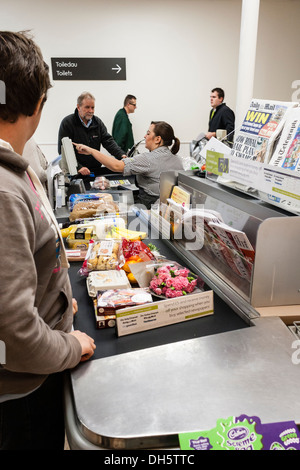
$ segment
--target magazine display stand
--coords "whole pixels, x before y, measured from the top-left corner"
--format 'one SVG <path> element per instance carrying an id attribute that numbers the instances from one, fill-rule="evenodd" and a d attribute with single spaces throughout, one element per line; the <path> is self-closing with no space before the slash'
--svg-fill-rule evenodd
<path id="1" fill-rule="evenodd" d="M 161 193 L 166 194 L 166 186 L 170 188 L 173 175 L 173 183 L 191 194 L 191 210 L 202 207 L 206 210 L 221 214 L 225 224 L 245 234 L 254 249 L 255 255 L 251 275 L 247 278 L 237 274 L 230 264 L 214 255 L 205 242 L 199 249 L 186 249 L 192 246 L 185 237 L 179 237 L 175 231 L 172 241 L 165 240 L 182 259 L 187 259 L 192 266 L 212 289 L 216 292 L 239 314 L 245 318 L 252 319 L 266 312 L 271 308 L 273 313 L 277 308 L 280 315 L 286 316 L 287 320 L 299 319 L 300 313 L 300 253 L 298 240 L 300 231 L 300 218 L 286 211 L 274 207 L 250 196 L 207 179 L 203 179 L 185 172 L 179 172 L 177 176 L 171 172 L 161 175 Z M 165 202 L 161 196 L 161 205 Z"/>
<path id="2" fill-rule="evenodd" d="M 213 138 L 202 151 L 206 164 L 207 174 L 210 179 L 215 180 L 227 187 L 231 187 L 297 215 L 300 215 L 300 105 L 296 102 L 282 102 L 271 100 L 265 100 L 253 99 L 250 104 L 241 127 L 236 132 L 233 146 L 231 150 L 222 143 Z"/>

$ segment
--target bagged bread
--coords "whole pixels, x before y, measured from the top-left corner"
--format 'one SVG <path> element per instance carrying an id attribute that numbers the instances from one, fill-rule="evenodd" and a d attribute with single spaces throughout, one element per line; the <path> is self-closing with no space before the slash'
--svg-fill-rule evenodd
<path id="1" fill-rule="evenodd" d="M 110 194 L 104 194 L 97 199 L 84 199 L 75 203 L 73 208 L 69 216 L 69 220 L 73 221 L 77 219 L 95 217 L 104 214 L 115 213 L 119 211 L 119 207 L 114 201 Z"/>

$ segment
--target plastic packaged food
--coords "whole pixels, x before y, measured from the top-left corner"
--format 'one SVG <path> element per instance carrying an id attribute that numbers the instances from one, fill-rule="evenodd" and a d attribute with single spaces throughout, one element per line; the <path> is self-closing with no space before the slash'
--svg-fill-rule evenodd
<path id="1" fill-rule="evenodd" d="M 90 243 L 90 240 L 88 239 L 73 239 L 68 236 L 66 240 L 67 247 L 70 249 L 76 250 L 79 249 L 85 249 L 87 253 L 87 251 Z"/>
<path id="2" fill-rule="evenodd" d="M 71 239 L 76 240 L 74 239 L 85 240 L 89 240 L 93 238 L 94 234 L 93 227 L 86 227 L 74 226 L 76 227 L 72 227 L 69 233 L 68 238 Z"/>
<path id="3" fill-rule="evenodd" d="M 103 176 L 99 176 L 98 178 L 97 176 L 91 185 L 94 189 L 95 188 L 102 190 L 109 189 L 110 187 L 110 181 L 106 178 Z"/>
<path id="4" fill-rule="evenodd" d="M 97 291 L 103 291 L 109 289 L 121 289 L 130 288 L 130 284 L 124 271 L 122 270 L 111 270 L 107 271 L 94 271 L 90 273 L 87 278 L 87 288 L 89 296 L 93 297 L 97 297 Z"/>
<path id="5" fill-rule="evenodd" d="M 89 248 L 86 259 L 86 267 L 88 271 L 99 271 L 112 270 L 116 269 L 120 267 L 124 264 L 124 259 L 121 242 L 119 240 L 109 239 L 105 239 L 103 240 L 98 240 L 93 243 L 90 243 Z"/>
<path id="6" fill-rule="evenodd" d="M 91 198 L 84 197 L 75 199 L 73 202 L 70 202 L 70 211 L 69 220 L 72 221 L 82 218 L 96 217 L 102 214 L 111 214 L 115 213 L 119 211 L 119 206 L 113 201 L 112 195 L 103 193 L 103 194 L 98 193 L 97 197 L 89 197 Z M 88 194 L 90 195 L 85 196 L 92 196 L 92 194 Z"/>
<path id="7" fill-rule="evenodd" d="M 112 195 L 108 193 L 79 193 L 77 194 L 71 194 L 69 198 L 69 207 L 70 211 L 73 210 L 74 206 L 79 202 L 90 201 L 97 201 L 103 199 L 108 199 L 113 200 Z"/>
<path id="8" fill-rule="evenodd" d="M 103 239 L 110 235 L 110 238 L 116 238 L 111 236 L 111 231 L 112 233 L 113 228 L 118 227 L 126 229 L 125 228 L 125 220 L 121 217 L 106 217 L 96 223 L 96 234 L 98 238 L 99 239 Z"/>
<path id="9" fill-rule="evenodd" d="M 145 304 L 153 301 L 151 295 L 148 291 L 148 289 L 138 288 L 129 288 L 127 289 L 118 289 L 108 290 L 104 292 L 98 292 L 97 299 L 97 313 L 100 314 L 105 315 L 113 313 L 118 309 L 127 307 L 132 306 Z"/>

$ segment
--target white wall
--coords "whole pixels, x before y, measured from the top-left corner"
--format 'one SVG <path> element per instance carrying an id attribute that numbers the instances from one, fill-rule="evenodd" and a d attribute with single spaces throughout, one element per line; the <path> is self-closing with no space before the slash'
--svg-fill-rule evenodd
<path id="1" fill-rule="evenodd" d="M 75 109 L 77 96 L 84 90 L 90 90 L 96 97 L 96 114 L 104 121 L 110 133 L 115 112 L 120 108 L 127 93 L 136 94 L 138 107 L 131 117 L 136 142 L 143 137 L 151 120 L 165 120 L 171 124 L 182 142 L 189 142 L 207 128 L 210 89 L 217 85 L 225 89 L 227 104 L 235 110 L 240 23 L 242 0 L 113 0 L 109 2 L 102 0 L 53 0 L 47 3 L 30 0 L 11 0 L 1 10 L 0 25 L 1 29 L 17 30 L 30 29 L 41 48 L 46 62 L 51 66 L 51 57 L 125 57 L 127 66 L 127 81 L 54 81 L 35 137 L 49 159 L 56 155 L 57 132 L 61 119 Z M 299 16 L 299 0 L 261 0 L 255 88 L 256 98 L 289 99 L 286 92 L 291 86 L 291 76 L 300 79 L 299 62 L 288 75 L 284 70 L 298 60 L 299 31 L 296 27 L 296 20 Z M 188 155 L 188 145 L 183 145 L 181 154 Z M 294 17 L 289 10 L 290 6 L 296 10 Z M 283 62 L 281 53 L 288 54 Z M 281 41 L 288 45 L 282 47 Z"/>
<path id="2" fill-rule="evenodd" d="M 260 14 L 258 28 L 258 35 L 254 94 L 256 98 L 275 99 L 285 101 L 299 101 L 299 96 L 292 96 L 296 89 L 292 87 L 293 82 L 300 81 L 300 64 L 299 55 L 300 33 L 299 23 L 300 17 L 300 0 L 261 0 L 260 5 Z"/>

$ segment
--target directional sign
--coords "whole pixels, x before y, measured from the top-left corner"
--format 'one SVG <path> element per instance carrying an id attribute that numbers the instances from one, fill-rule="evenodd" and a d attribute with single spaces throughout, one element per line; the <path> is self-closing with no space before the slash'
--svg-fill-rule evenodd
<path id="1" fill-rule="evenodd" d="M 126 58 L 51 58 L 53 80 L 126 80 Z"/>

